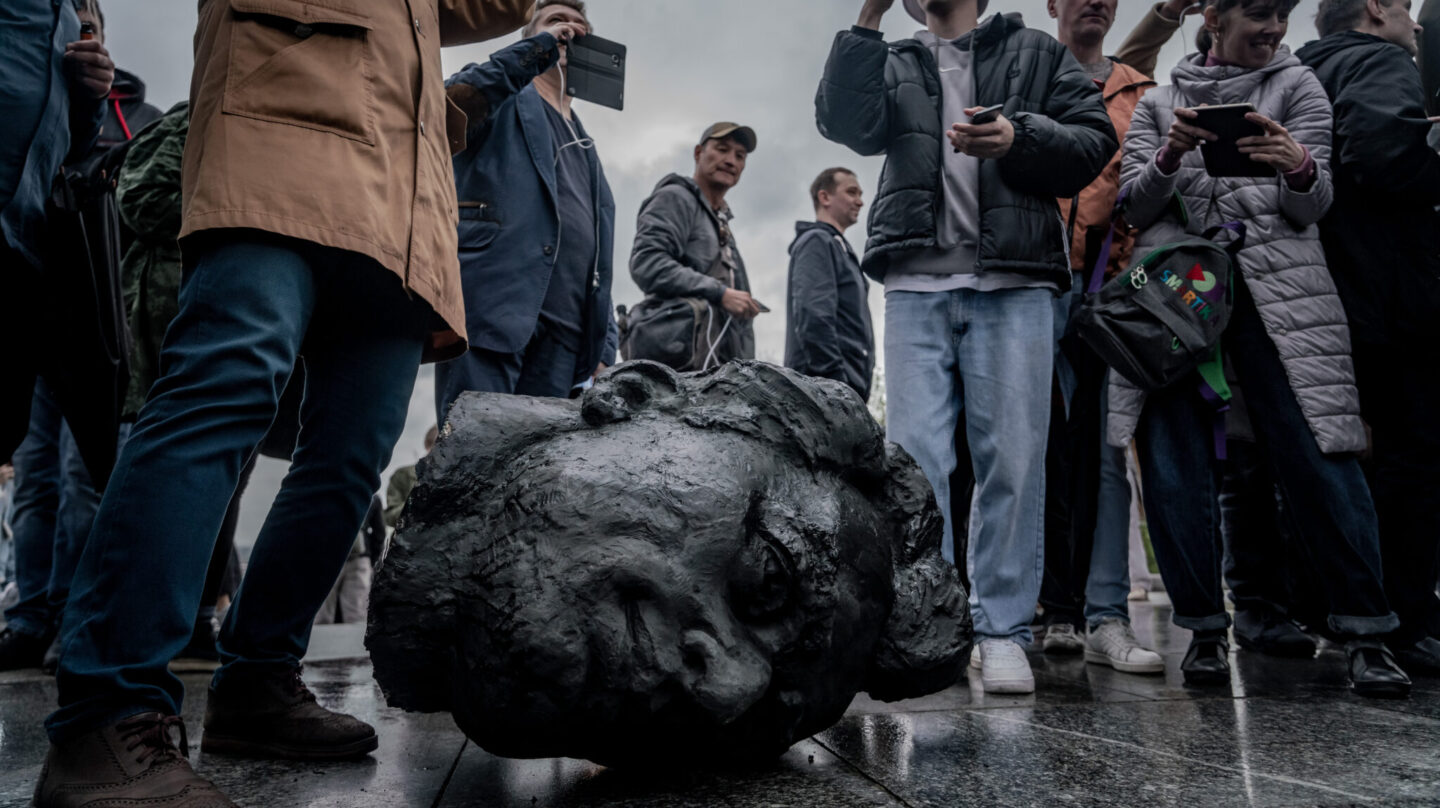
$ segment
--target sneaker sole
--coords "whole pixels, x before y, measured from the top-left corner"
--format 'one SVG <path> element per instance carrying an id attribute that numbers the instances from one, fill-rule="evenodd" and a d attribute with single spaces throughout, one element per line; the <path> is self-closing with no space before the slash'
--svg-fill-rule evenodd
<path id="1" fill-rule="evenodd" d="M 250 739 L 215 735 L 205 731 L 201 741 L 201 752 L 208 754 L 254 758 L 323 761 L 346 760 L 362 757 L 378 749 L 378 738 L 375 734 L 344 745 L 324 747 L 295 746 L 281 743 L 258 741 Z"/>
<path id="2" fill-rule="evenodd" d="M 1165 668 L 1163 660 L 1155 663 L 1134 663 L 1114 660 L 1103 653 L 1088 648 L 1084 650 L 1085 662 L 1108 666 L 1120 672 L 1135 674 L 1156 674 L 1163 673 Z"/>
<path id="3" fill-rule="evenodd" d="M 982 688 L 985 693 L 992 694 L 1003 694 L 1018 695 L 1033 694 L 1035 690 L 1034 679 L 1026 681 L 1019 680 L 996 682 L 987 682 L 982 679 Z"/>
<path id="4" fill-rule="evenodd" d="M 1356 695 L 1368 698 L 1389 699 L 1404 699 L 1409 697 L 1411 690 L 1411 686 L 1407 684 L 1387 683 L 1361 684 L 1351 683 L 1351 691 Z"/>

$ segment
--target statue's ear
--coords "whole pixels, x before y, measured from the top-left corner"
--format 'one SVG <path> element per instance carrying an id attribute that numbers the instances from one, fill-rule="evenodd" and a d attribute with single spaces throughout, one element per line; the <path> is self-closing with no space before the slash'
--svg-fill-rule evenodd
<path id="1" fill-rule="evenodd" d="M 680 394 L 680 377 L 673 369 L 655 362 L 639 360 L 624 363 L 604 372 L 582 398 L 581 413 L 584 421 L 592 427 L 627 420 L 642 411 L 663 409 L 677 402 Z"/>
<path id="2" fill-rule="evenodd" d="M 893 701 L 933 693 L 959 681 L 974 637 L 966 590 L 954 565 L 944 560 L 940 552 L 943 524 L 930 486 L 914 461 L 899 446 L 888 444 L 885 481 L 878 504 L 892 526 L 893 585 L 895 598 L 887 625 L 868 674 L 865 689 L 874 699 Z"/>

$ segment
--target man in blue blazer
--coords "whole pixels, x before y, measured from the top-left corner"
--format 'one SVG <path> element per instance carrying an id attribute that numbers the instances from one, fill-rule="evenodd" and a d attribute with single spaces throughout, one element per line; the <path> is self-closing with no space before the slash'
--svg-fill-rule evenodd
<path id="1" fill-rule="evenodd" d="M 470 64 L 446 82 L 448 96 L 469 118 L 464 149 L 454 156 L 459 213 L 459 250 L 470 348 L 464 356 L 436 368 L 436 404 L 439 423 L 462 391 L 565 397 L 615 359 L 617 341 L 611 303 L 614 202 L 593 143 L 574 114 L 564 89 L 567 41 L 590 30 L 583 0 L 540 0 L 520 42 L 494 54 L 486 64 Z"/>

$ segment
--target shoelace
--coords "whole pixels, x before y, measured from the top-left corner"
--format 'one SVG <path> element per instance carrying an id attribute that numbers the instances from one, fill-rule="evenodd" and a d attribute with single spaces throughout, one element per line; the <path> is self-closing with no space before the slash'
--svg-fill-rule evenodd
<path id="1" fill-rule="evenodd" d="M 315 695 L 309 690 L 307 685 L 303 682 L 303 665 L 298 665 L 291 673 L 286 683 L 291 695 L 304 701 L 317 702 Z"/>
<path id="2" fill-rule="evenodd" d="M 144 750 L 137 758 L 139 763 L 148 763 L 157 755 L 184 761 L 189 748 L 188 737 L 183 719 L 179 716 L 171 715 L 158 720 L 149 717 L 124 721 L 117 726 L 121 740 L 131 740 L 126 747 L 127 753 L 133 753 L 144 746 Z M 178 728 L 180 736 L 179 748 L 171 741 L 169 731 L 173 727 Z"/>

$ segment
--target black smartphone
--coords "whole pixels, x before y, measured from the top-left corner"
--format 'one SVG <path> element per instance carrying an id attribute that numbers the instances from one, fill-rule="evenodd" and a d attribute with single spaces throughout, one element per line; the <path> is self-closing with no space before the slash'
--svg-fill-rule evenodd
<path id="1" fill-rule="evenodd" d="M 1273 166 L 1253 160 L 1247 155 L 1240 152 L 1236 143 L 1240 138 L 1263 135 L 1265 130 L 1262 126 L 1246 119 L 1244 115 L 1256 111 L 1252 104 L 1243 103 L 1196 107 L 1197 118 L 1192 120 L 1193 125 L 1218 135 L 1218 140 L 1204 143 L 1201 147 L 1207 173 L 1216 177 L 1240 177 L 1261 178 L 1274 176 L 1276 170 Z"/>
<path id="2" fill-rule="evenodd" d="M 574 38 L 568 43 L 566 87 L 567 94 L 575 98 L 619 110 L 623 110 L 625 67 L 627 47 L 591 34 Z"/>
<path id="3" fill-rule="evenodd" d="M 971 118 L 970 123 L 976 125 L 986 124 L 995 122 L 1003 110 L 1003 105 L 993 105 L 977 111 Z"/>
<path id="4" fill-rule="evenodd" d="M 764 304 L 755 299 L 754 303 L 755 302 L 759 309 L 760 313 L 770 313 L 771 309 Z"/>

